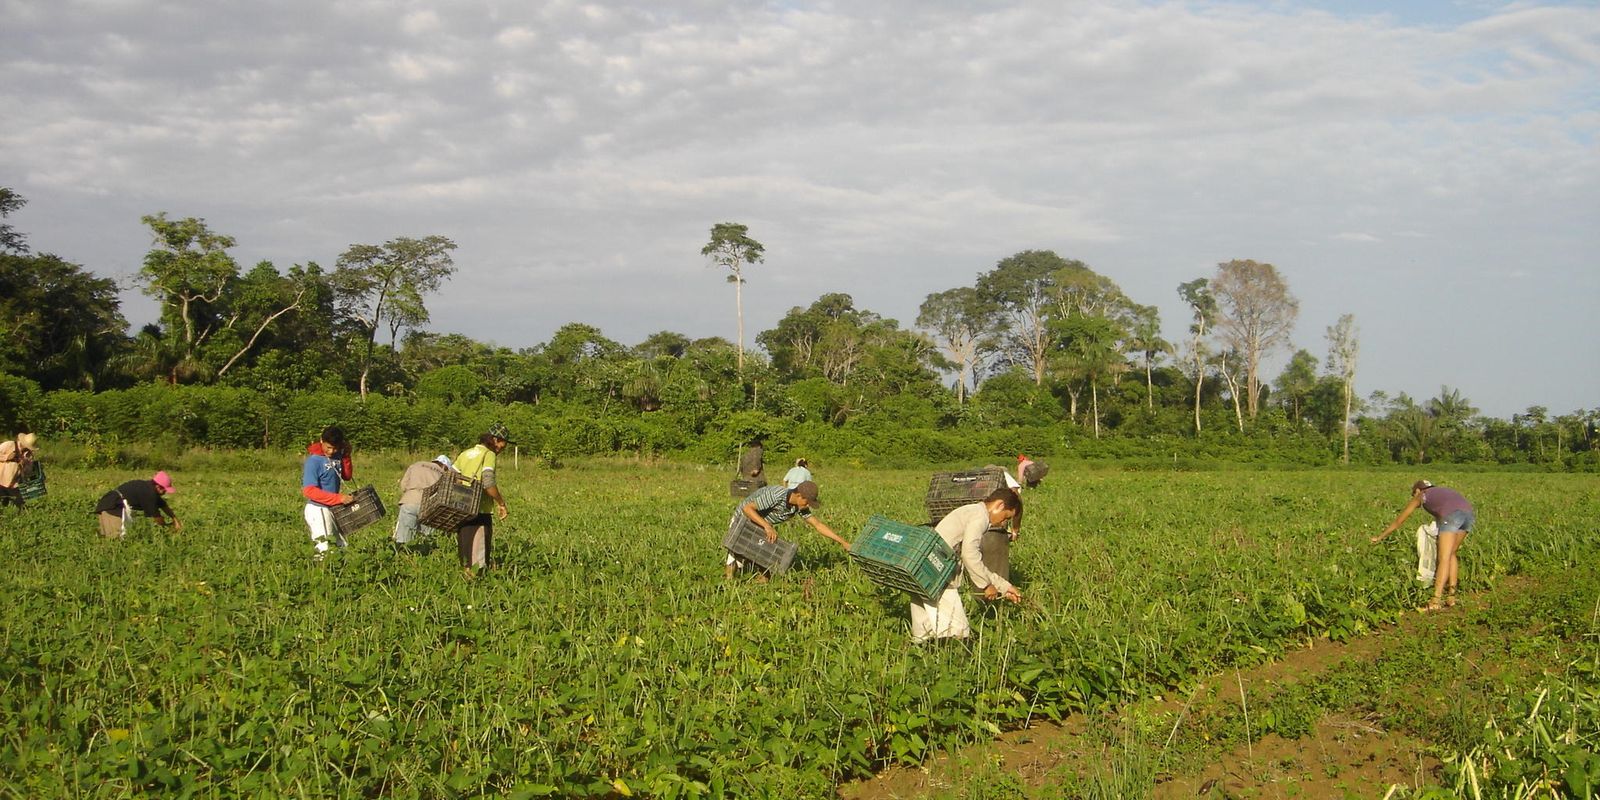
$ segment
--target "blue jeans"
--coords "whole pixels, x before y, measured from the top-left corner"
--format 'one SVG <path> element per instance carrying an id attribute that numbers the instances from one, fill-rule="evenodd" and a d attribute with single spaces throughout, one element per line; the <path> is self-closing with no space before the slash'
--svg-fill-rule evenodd
<path id="1" fill-rule="evenodd" d="M 1474 511 L 1460 510 L 1448 514 L 1438 521 L 1438 531 L 1442 533 L 1458 531 L 1467 532 L 1471 530 L 1475 521 L 1475 515 Z"/>

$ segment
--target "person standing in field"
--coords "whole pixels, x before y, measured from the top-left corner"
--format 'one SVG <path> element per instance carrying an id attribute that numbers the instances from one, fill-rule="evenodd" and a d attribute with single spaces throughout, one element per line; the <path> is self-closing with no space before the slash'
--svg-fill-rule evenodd
<path id="1" fill-rule="evenodd" d="M 797 516 L 806 521 L 818 533 L 838 543 L 848 551 L 849 543 L 813 515 L 813 510 L 820 506 L 819 489 L 816 483 L 807 480 L 793 488 L 782 485 L 774 485 L 757 489 L 736 507 L 730 525 L 741 515 L 764 529 L 768 543 L 775 543 L 778 539 L 775 526 Z M 725 560 L 725 579 L 731 579 L 736 571 L 747 565 L 730 551 Z"/>
<path id="2" fill-rule="evenodd" d="M 353 477 L 352 447 L 341 428 L 334 426 L 329 426 L 324 429 L 320 440 L 307 445 L 307 454 L 324 456 L 334 461 L 338 469 L 340 480 L 349 482 Z"/>
<path id="3" fill-rule="evenodd" d="M 740 478 L 754 482 L 758 487 L 766 484 L 764 472 L 764 450 L 762 440 L 755 439 L 741 457 L 738 469 Z"/>
<path id="4" fill-rule="evenodd" d="M 458 557 L 468 578 L 476 576 L 474 570 L 485 571 L 491 565 L 494 515 L 503 521 L 508 515 L 508 507 L 495 479 L 496 456 L 511 443 L 509 430 L 504 424 L 494 423 L 479 439 L 479 443 L 458 455 L 453 467 L 465 477 L 479 480 L 483 489 L 478 515 L 462 523 L 457 530 Z"/>
<path id="5" fill-rule="evenodd" d="M 931 601 L 913 597 L 910 604 L 911 636 L 916 643 L 941 638 L 967 638 L 970 634 L 970 628 L 958 590 L 964 572 L 988 601 L 1003 598 L 1015 603 L 1021 601 L 1020 592 L 1004 577 L 986 567 L 981 549 L 985 533 L 992 528 L 1001 528 L 1021 511 L 1022 503 L 1017 491 L 1004 487 L 994 490 L 985 500 L 959 507 L 944 517 L 933 529 L 959 556 L 960 566 L 938 599 Z"/>
<path id="6" fill-rule="evenodd" d="M 319 561 L 325 558 L 331 543 L 341 548 L 348 546 L 345 538 L 338 531 L 331 512 L 332 507 L 349 504 L 354 499 L 349 495 L 341 493 L 342 482 L 348 477 L 350 468 L 348 449 L 349 445 L 342 430 L 334 425 L 323 429 L 320 440 L 309 447 L 302 471 L 302 494 L 305 499 L 304 516 L 314 548 L 314 558 Z"/>
<path id="7" fill-rule="evenodd" d="M 103 495 L 94 508 L 97 515 L 100 535 L 105 538 L 124 538 L 133 519 L 133 511 L 140 511 L 157 524 L 163 526 L 172 526 L 175 531 L 182 531 L 182 525 L 164 497 L 175 492 L 171 478 L 165 471 L 159 471 L 150 478 L 130 480 Z"/>
<path id="8" fill-rule="evenodd" d="M 434 529 L 421 525 L 419 519 L 424 491 L 433 486 L 453 469 L 451 459 L 441 454 L 432 460 L 415 462 L 404 471 L 399 481 L 401 492 L 395 529 L 393 537 L 396 544 L 405 545 L 411 543 L 421 528 L 426 536 L 431 535 Z"/>
<path id="9" fill-rule="evenodd" d="M 1432 611 L 1455 605 L 1458 582 L 1458 549 L 1475 523 L 1475 510 L 1469 501 L 1458 491 L 1433 484 L 1426 480 L 1419 480 L 1413 484 L 1411 499 L 1392 522 L 1379 534 L 1369 540 L 1374 543 L 1379 542 L 1401 526 L 1419 506 L 1425 509 L 1437 520 L 1438 538 L 1433 597 L 1420 611 Z"/>
<path id="10" fill-rule="evenodd" d="M 783 482 L 788 489 L 793 489 L 802 483 L 814 480 L 813 473 L 809 470 L 807 458 L 798 458 L 791 469 L 784 475 Z"/>

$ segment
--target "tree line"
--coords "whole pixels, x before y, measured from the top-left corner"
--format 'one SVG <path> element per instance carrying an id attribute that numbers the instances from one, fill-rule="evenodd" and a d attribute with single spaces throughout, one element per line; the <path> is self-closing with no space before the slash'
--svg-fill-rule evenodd
<path id="1" fill-rule="evenodd" d="M 742 295 L 766 251 L 743 224 L 715 224 L 701 255 L 734 285 L 737 341 L 660 331 L 631 346 L 589 324 L 567 323 L 545 342 L 514 349 L 428 329 L 427 299 L 455 274 L 454 241 L 435 235 L 348 246 L 329 270 L 312 261 L 282 269 L 264 260 L 246 271 L 228 252 L 237 242 L 197 218 L 143 217 L 152 239 L 135 283 L 160 304 L 159 320 L 130 332 L 113 282 L 50 254 L 36 254 L 9 221 L 0 226 L 0 423 L 72 435 L 116 434 L 110 421 L 131 406 L 212 406 L 208 414 L 240 413 L 239 424 L 161 426 L 188 445 L 268 446 L 323 414 L 423 413 L 476 425 L 475 408 L 513 414 L 549 435 L 548 455 L 614 451 L 689 452 L 717 457 L 754 435 L 789 439 L 818 453 L 946 461 L 1018 449 L 1123 458 L 1166 457 L 1378 463 L 1470 462 L 1594 466 L 1598 409 L 1556 415 L 1536 405 L 1506 421 L 1483 416 L 1454 388 L 1429 399 L 1356 391 L 1360 331 L 1349 314 L 1327 326 L 1321 357 L 1290 343 L 1299 303 L 1274 265 L 1240 258 L 1174 288 L 1190 312 L 1183 337 L 1168 342 L 1156 306 L 1140 304 L 1087 264 L 1044 250 L 1025 250 L 1000 260 L 971 283 L 927 295 L 912 327 L 857 306 L 849 293 L 825 293 L 752 337 L 760 349 L 745 348 Z M 389 444 L 423 448 L 456 432 L 422 420 Z M 0 187 L 0 219 L 9 219 L 26 201 Z M 1287 365 L 1275 377 L 1262 372 L 1266 360 L 1288 352 Z"/>

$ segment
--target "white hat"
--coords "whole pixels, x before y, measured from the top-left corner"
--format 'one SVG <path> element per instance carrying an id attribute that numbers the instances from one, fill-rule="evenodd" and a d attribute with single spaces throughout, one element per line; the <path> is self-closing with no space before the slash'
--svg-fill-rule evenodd
<path id="1" fill-rule="evenodd" d="M 435 457 L 433 461 L 439 463 L 448 468 L 453 468 L 453 463 L 448 456 L 442 454 Z"/>

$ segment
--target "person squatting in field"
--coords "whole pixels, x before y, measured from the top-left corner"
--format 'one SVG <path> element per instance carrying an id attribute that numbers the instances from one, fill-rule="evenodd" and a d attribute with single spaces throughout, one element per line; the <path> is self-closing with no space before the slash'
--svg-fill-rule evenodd
<path id="1" fill-rule="evenodd" d="M 164 497 L 175 492 L 171 478 L 165 471 L 158 471 L 152 478 L 130 480 L 103 495 L 94 508 L 97 515 L 100 536 L 107 538 L 123 538 L 133 520 L 133 511 L 141 511 L 158 525 L 173 527 L 175 531 L 181 531 L 183 526 Z"/>
<path id="2" fill-rule="evenodd" d="M 730 521 L 730 527 L 740 513 L 763 529 L 769 543 L 775 543 L 778 539 L 775 526 L 797 516 L 803 519 L 820 534 L 835 541 L 848 551 L 849 543 L 813 515 L 813 509 L 820 507 L 819 490 L 816 483 L 806 480 L 792 489 L 782 484 L 777 484 L 756 490 L 737 506 Z M 731 579 L 736 571 L 748 565 L 729 551 L 725 563 L 725 579 Z"/>
<path id="3" fill-rule="evenodd" d="M 349 457 L 349 444 L 342 430 L 334 425 L 323 429 L 320 440 L 308 447 L 308 454 L 302 472 L 302 494 L 306 501 L 304 515 L 315 551 L 314 557 L 319 560 L 325 557 L 331 542 L 342 548 L 348 543 L 336 527 L 331 507 L 349 504 L 354 499 L 349 495 L 341 493 L 342 482 L 351 476 L 353 469 Z"/>
<path id="4" fill-rule="evenodd" d="M 1413 484 L 1411 498 L 1395 519 L 1379 534 L 1369 540 L 1374 543 L 1379 542 L 1401 526 L 1419 506 L 1426 510 L 1437 520 L 1438 538 L 1433 597 L 1421 610 L 1426 611 L 1438 610 L 1442 606 L 1455 606 L 1458 581 L 1458 549 L 1475 523 L 1475 510 L 1462 494 L 1455 490 L 1433 484 L 1426 480 L 1419 480 Z"/>
<path id="5" fill-rule="evenodd" d="M 479 443 L 458 455 L 454 462 L 454 468 L 465 477 L 479 480 L 483 489 L 478 515 L 463 522 L 457 529 L 458 555 L 462 566 L 469 578 L 474 576 L 474 570 L 487 570 L 491 563 L 493 535 L 494 511 L 502 521 L 508 517 L 508 507 L 495 479 L 496 456 L 511 443 L 509 430 L 504 424 L 494 423 L 479 439 Z"/>
<path id="6" fill-rule="evenodd" d="M 411 543 L 420 530 L 425 538 L 436 532 L 433 528 L 421 525 L 419 519 L 424 491 L 433 486 L 448 473 L 453 471 L 453 465 L 448 456 L 442 454 L 431 460 L 415 462 L 406 468 L 399 481 L 401 493 L 393 538 L 396 544 L 403 545 Z"/>
<path id="7" fill-rule="evenodd" d="M 940 638 L 967 638 L 970 634 L 970 627 L 958 590 L 964 572 L 988 600 L 1003 598 L 1015 603 L 1021 600 L 1020 592 L 1004 577 L 994 573 L 985 566 L 981 550 L 984 534 L 992 528 L 1002 527 L 1022 510 L 1022 502 L 1016 491 L 1006 486 L 992 492 L 985 500 L 959 507 L 944 517 L 933 529 L 959 556 L 960 566 L 937 599 L 930 602 L 913 596 L 910 603 L 911 637 L 918 643 Z"/>

